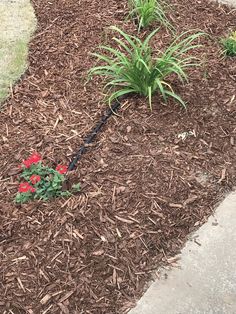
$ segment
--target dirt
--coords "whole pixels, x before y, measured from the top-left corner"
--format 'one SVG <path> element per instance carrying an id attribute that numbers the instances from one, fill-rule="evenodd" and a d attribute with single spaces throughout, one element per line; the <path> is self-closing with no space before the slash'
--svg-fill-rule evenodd
<path id="1" fill-rule="evenodd" d="M 50 165 L 69 162 L 72 154 L 78 149 L 87 134 L 107 107 L 103 100 L 102 81 L 97 78 L 85 84 L 88 69 L 96 62 L 90 54 L 99 44 L 112 41 L 107 26 L 118 25 L 130 33 L 135 33 L 135 25 L 126 18 L 128 12 L 125 1 L 89 1 L 61 0 L 57 1 L 35 0 L 34 5 L 38 20 L 39 28 L 30 48 L 30 65 L 26 76 L 15 88 L 13 94 L 1 116 L 1 164 L 0 235 L 1 265 L 0 306 L 2 312 L 25 313 L 95 313 L 118 314 L 127 312 L 141 295 L 154 270 L 165 263 L 171 265 L 190 233 L 205 221 L 225 194 L 234 188 L 236 180 L 235 170 L 236 158 L 235 138 L 236 134 L 235 88 L 236 72 L 235 59 L 222 57 L 219 39 L 236 26 L 236 12 L 224 6 L 204 1 L 171 0 L 173 10 L 168 14 L 179 33 L 191 29 L 201 29 L 209 35 L 201 39 L 202 47 L 194 53 L 202 60 L 202 66 L 189 71 L 189 82 L 183 86 L 176 78 L 170 78 L 174 88 L 188 104 L 187 112 L 171 99 L 165 106 L 158 94 L 155 98 L 152 113 L 148 108 L 146 100 L 140 97 L 128 98 L 118 116 L 112 117 L 79 164 L 76 172 L 69 179 L 82 182 L 82 192 L 68 199 L 57 199 L 47 203 L 37 202 L 16 206 L 13 201 L 17 188 L 18 163 L 36 149 Z M 171 35 L 165 29 L 161 29 L 152 44 L 163 49 L 171 39 Z M 178 135 L 188 132 L 186 139 Z"/>

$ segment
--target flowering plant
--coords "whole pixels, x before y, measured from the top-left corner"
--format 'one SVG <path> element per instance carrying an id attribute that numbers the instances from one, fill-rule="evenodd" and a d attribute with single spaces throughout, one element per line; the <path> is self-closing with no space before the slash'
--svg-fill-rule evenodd
<path id="1" fill-rule="evenodd" d="M 15 200 L 18 203 L 24 203 L 30 200 L 37 199 L 44 200 L 48 200 L 54 197 L 63 196 L 69 196 L 73 193 L 67 190 L 63 190 L 63 182 L 66 180 L 64 175 L 67 171 L 67 166 L 61 165 L 57 165 L 56 169 L 51 168 L 47 166 L 43 165 L 41 156 L 37 153 L 33 153 L 27 160 L 23 160 L 22 165 L 18 166 L 23 170 L 19 178 L 25 180 L 20 182 L 17 194 Z M 80 190 L 80 184 L 76 184 L 72 186 L 72 190 L 75 192 Z"/>

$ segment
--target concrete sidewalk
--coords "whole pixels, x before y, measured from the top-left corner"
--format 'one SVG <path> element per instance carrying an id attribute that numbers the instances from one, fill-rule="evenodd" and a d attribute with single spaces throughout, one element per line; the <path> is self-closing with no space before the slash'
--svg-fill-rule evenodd
<path id="1" fill-rule="evenodd" d="M 192 236 L 192 241 L 188 241 L 182 252 L 179 264 L 180 268 L 176 268 L 162 272 L 162 279 L 155 281 L 138 303 L 137 307 L 130 311 L 129 314 L 236 314 L 236 192 L 232 192 L 217 209 L 215 215 Z M 163 279 L 165 274 L 168 275 L 167 279 Z"/>

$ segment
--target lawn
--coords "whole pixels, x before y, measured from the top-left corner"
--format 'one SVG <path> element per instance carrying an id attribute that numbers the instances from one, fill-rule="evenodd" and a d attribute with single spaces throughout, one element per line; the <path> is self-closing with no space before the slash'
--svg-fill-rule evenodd
<path id="1" fill-rule="evenodd" d="M 236 11 L 209 1 L 171 0 L 166 15 L 176 30 L 177 35 L 190 30 L 200 31 L 206 34 L 197 39 L 197 44 L 202 44 L 192 54 L 200 59 L 200 66 L 188 68 L 188 81 L 183 83 L 174 75 L 168 76 L 168 82 L 185 103 L 187 110 L 171 96 L 165 102 L 160 93 L 153 93 L 151 111 L 146 97 L 131 94 L 124 100 L 118 114 L 112 116 L 78 163 L 76 170 L 68 174 L 67 185 L 81 182 L 81 191 L 67 198 L 58 198 L 48 201 L 33 201 L 23 204 L 15 204 L 14 200 L 17 192 L 19 170 L 18 165 L 32 153 L 36 151 L 42 155 L 44 161 L 53 168 L 60 164 L 67 165 L 89 132 L 99 121 L 108 105 L 103 88 L 103 79 L 96 75 L 88 82 L 88 71 L 99 63 L 92 53 L 100 52 L 99 45 L 118 47 L 113 39 L 115 33 L 108 27 L 115 25 L 126 32 L 144 39 L 159 25 L 158 21 L 137 33 L 137 25 L 129 17 L 129 8 L 125 0 L 57 1 L 33 0 L 38 22 L 37 32 L 29 47 L 29 66 L 26 76 L 13 88 L 13 94 L 0 114 L 1 141 L 0 152 L 0 252 L 1 296 L 0 309 L 10 313 L 123 314 L 134 306 L 158 267 L 175 263 L 175 255 L 179 253 L 190 233 L 206 221 L 213 212 L 217 204 L 236 184 L 235 166 L 236 160 L 235 139 L 236 135 L 235 86 L 236 75 L 235 58 L 224 56 L 221 40 L 236 28 Z M 154 53 L 165 50 L 174 38 L 172 30 L 162 25 L 151 41 Z"/>
<path id="2" fill-rule="evenodd" d="M 27 65 L 28 44 L 30 37 L 34 31 L 36 26 L 36 22 L 34 13 L 29 1 L 24 0 L 17 3 L 6 1 L 0 2 L 0 15 L 1 19 L 0 28 L 0 106 L 10 93 L 12 86 L 21 76 L 25 72 Z"/>

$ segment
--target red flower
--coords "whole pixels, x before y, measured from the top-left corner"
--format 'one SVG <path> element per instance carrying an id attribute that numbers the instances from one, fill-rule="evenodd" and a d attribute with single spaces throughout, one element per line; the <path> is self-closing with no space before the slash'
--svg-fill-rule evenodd
<path id="1" fill-rule="evenodd" d="M 34 193 L 36 190 L 36 189 L 31 186 L 30 187 L 30 192 Z"/>
<path id="2" fill-rule="evenodd" d="M 23 163 L 26 168 L 30 168 L 30 167 L 32 163 L 28 158 L 27 160 L 23 160 Z"/>
<path id="3" fill-rule="evenodd" d="M 32 164 L 37 163 L 40 161 L 41 161 L 41 156 L 37 153 L 33 153 L 28 159 L 23 161 L 23 165 L 24 164 L 26 168 L 29 168 Z"/>
<path id="4" fill-rule="evenodd" d="M 57 165 L 56 170 L 57 171 L 61 174 L 65 174 L 67 171 L 67 166 L 63 165 L 59 165 L 61 164 Z"/>
<path id="5" fill-rule="evenodd" d="M 20 183 L 18 191 L 21 193 L 31 192 L 35 192 L 36 191 L 35 188 L 34 188 L 27 182 L 23 182 L 25 183 Z"/>
<path id="6" fill-rule="evenodd" d="M 31 162 L 32 163 L 39 163 L 37 162 L 41 161 L 41 156 L 37 153 L 33 153 L 29 158 L 29 159 Z"/>
<path id="7" fill-rule="evenodd" d="M 32 175 L 30 178 L 30 180 L 32 184 L 37 184 L 35 183 L 40 182 L 41 178 L 39 175 Z"/>

